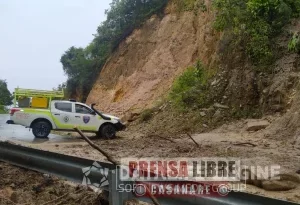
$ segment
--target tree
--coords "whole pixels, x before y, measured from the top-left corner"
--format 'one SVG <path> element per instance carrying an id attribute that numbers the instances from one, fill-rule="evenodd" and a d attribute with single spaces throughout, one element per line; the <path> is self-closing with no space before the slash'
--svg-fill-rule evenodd
<path id="1" fill-rule="evenodd" d="M 0 105 L 8 106 L 12 104 L 12 100 L 13 98 L 7 87 L 7 84 L 5 80 L 0 80 Z"/>
<path id="2" fill-rule="evenodd" d="M 66 86 L 66 83 L 61 83 L 63 84 L 60 84 L 56 87 L 52 88 L 53 91 L 61 91 L 65 90 Z"/>
<path id="3" fill-rule="evenodd" d="M 84 101 L 86 100 L 88 92 L 91 88 L 93 84 L 95 77 L 95 66 L 93 66 L 93 62 L 86 53 L 84 49 L 82 48 L 71 47 L 70 49 L 65 52 L 61 58 L 61 62 L 63 66 L 64 71 L 68 77 L 67 84 L 66 82 L 67 91 L 67 95 L 69 96 L 73 96 L 77 95 L 78 91 L 81 93 L 79 100 Z"/>

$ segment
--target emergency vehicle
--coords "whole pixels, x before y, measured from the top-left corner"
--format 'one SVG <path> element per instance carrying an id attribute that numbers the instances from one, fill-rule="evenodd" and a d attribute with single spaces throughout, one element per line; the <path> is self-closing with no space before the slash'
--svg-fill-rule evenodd
<path id="1" fill-rule="evenodd" d="M 121 122 L 120 118 L 110 115 L 102 113 L 94 108 L 95 104 L 89 106 L 83 103 L 77 102 L 74 100 L 62 100 L 64 97 L 64 91 L 51 91 L 39 90 L 16 88 L 14 94 L 14 107 L 10 109 L 10 120 L 7 121 L 8 124 L 15 124 L 24 126 L 31 129 L 33 134 L 37 138 L 47 138 L 51 131 L 51 130 L 64 131 L 74 131 L 75 126 L 84 132 L 90 132 L 95 133 L 100 137 L 111 139 L 115 137 L 117 131 L 125 130 L 125 125 Z"/>

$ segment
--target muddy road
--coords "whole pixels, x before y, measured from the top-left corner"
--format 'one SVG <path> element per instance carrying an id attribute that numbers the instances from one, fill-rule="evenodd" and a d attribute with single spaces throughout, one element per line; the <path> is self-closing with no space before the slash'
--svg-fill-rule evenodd
<path id="1" fill-rule="evenodd" d="M 246 192 L 300 203 L 300 176 L 293 176 L 300 168 L 300 147 L 285 141 L 274 140 L 267 136 L 264 130 L 256 132 L 247 132 L 245 125 L 246 121 L 242 121 L 223 126 L 208 133 L 194 134 L 192 136 L 196 142 L 201 146 L 197 147 L 189 137 L 185 134 L 160 136 L 154 133 L 149 135 L 130 127 L 125 131 L 118 133 L 117 139 L 109 140 L 99 139 L 93 136 L 89 138 L 96 144 L 107 152 L 112 157 L 119 161 L 123 158 L 174 158 L 178 157 L 187 158 L 216 157 L 233 157 L 240 158 L 242 164 L 251 165 L 280 165 L 280 172 L 297 179 L 292 181 L 293 186 L 286 191 L 286 187 L 290 185 L 290 181 L 281 181 L 285 189 L 278 191 L 272 191 L 248 184 Z M 107 161 L 105 157 L 96 150 L 92 148 L 83 140 L 78 141 L 60 142 L 46 142 L 42 144 L 30 144 L 31 147 L 90 159 L 97 161 Z M 255 146 L 243 145 L 243 143 L 249 143 Z M 270 187 L 276 186 L 276 181 Z M 79 137 L 74 136 L 76 140 Z"/>
<path id="2" fill-rule="evenodd" d="M 294 175 L 300 168 L 300 146 L 286 140 L 280 140 L 271 138 L 266 131 L 248 132 L 245 127 L 246 121 L 241 121 L 225 125 L 208 133 L 195 134 L 191 136 L 201 147 L 197 147 L 186 134 L 170 135 L 161 137 L 154 133 L 150 135 L 146 134 L 139 130 L 129 127 L 126 131 L 118 133 L 118 138 L 111 140 L 98 139 L 96 136 L 90 136 L 91 140 L 103 149 L 118 161 L 124 158 L 130 157 L 139 158 L 174 158 L 178 157 L 189 158 L 214 157 L 235 157 L 240 158 L 243 164 L 260 165 L 280 165 L 282 173 Z M 10 125 L 5 125 L 8 115 L 0 115 L 0 140 L 4 141 L 7 140 L 30 147 L 89 159 L 97 161 L 107 161 L 105 157 L 96 150 L 92 148 L 76 134 L 62 133 L 62 136 L 54 134 L 50 135 L 49 139 L 41 140 L 36 140 L 30 131 L 22 126 Z M 262 195 L 273 198 L 277 198 L 300 203 L 300 175 L 298 175 L 296 180 L 292 181 L 294 187 L 286 191 L 274 191 L 266 190 L 261 187 L 247 185 L 247 192 Z M 238 144 L 243 142 L 253 144 L 254 146 Z M 285 187 L 291 183 L 283 181 Z"/>

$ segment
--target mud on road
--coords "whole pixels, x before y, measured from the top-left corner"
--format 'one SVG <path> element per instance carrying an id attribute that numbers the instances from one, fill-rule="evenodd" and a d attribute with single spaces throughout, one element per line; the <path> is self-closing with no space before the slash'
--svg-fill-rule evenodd
<path id="1" fill-rule="evenodd" d="M 280 165 L 280 172 L 289 175 L 295 175 L 300 168 L 300 146 L 291 143 L 287 140 L 284 141 L 271 138 L 266 131 L 250 132 L 245 131 L 245 122 L 241 121 L 220 127 L 212 132 L 192 135 L 195 140 L 200 146 L 199 148 L 186 134 L 169 136 L 147 135 L 129 129 L 125 132 L 120 132 L 118 138 L 111 140 L 107 140 L 99 139 L 94 136 L 90 136 L 91 140 L 119 161 L 123 158 L 144 158 L 148 157 L 157 158 L 175 158 L 179 157 L 183 158 L 218 157 L 233 157 L 240 158 L 243 164 L 267 166 L 268 165 Z M 49 141 L 39 144 L 21 143 L 24 145 L 39 149 L 47 150 L 64 154 L 82 157 L 98 161 L 106 161 L 105 157 L 97 151 L 89 146 L 85 141 L 80 140 L 79 136 L 74 136 L 75 142 L 62 142 L 58 143 Z M 300 203 L 300 175 L 297 175 L 299 181 L 292 181 L 294 188 L 288 188 L 286 192 L 282 190 L 276 191 L 265 190 L 261 187 L 247 185 L 247 192 Z M 236 144 L 246 142 L 255 145 L 253 146 L 248 144 L 236 145 Z M 289 182 L 281 182 L 289 185 Z"/>
<path id="2" fill-rule="evenodd" d="M 109 140 L 99 139 L 92 135 L 89 136 L 92 141 L 107 152 L 119 162 L 123 158 L 144 158 L 148 157 L 157 158 L 175 158 L 179 157 L 183 158 L 220 157 L 233 157 L 240 158 L 243 164 L 267 166 L 268 165 L 281 165 L 280 172 L 289 175 L 295 175 L 300 168 L 300 146 L 288 140 L 279 140 L 270 136 L 267 130 L 263 130 L 255 132 L 248 132 L 245 127 L 246 121 L 241 121 L 225 125 L 208 133 L 191 135 L 200 146 L 199 148 L 186 134 L 176 135 L 168 135 L 146 134 L 130 128 L 124 132 L 119 133 L 117 138 L 113 140 Z M 68 133 L 64 140 L 59 141 L 47 140 L 39 143 L 14 140 L 10 140 L 15 143 L 30 147 L 84 158 L 88 158 L 97 161 L 108 161 L 98 151 L 92 148 L 83 140 L 77 135 Z M 247 192 L 266 196 L 300 203 L 300 175 L 297 175 L 299 181 L 292 181 L 293 187 L 284 190 L 275 191 L 271 191 L 260 186 L 247 185 Z M 237 144 L 246 142 L 255 145 L 252 146 L 248 144 L 238 145 Z M 289 186 L 291 182 L 282 182 L 285 186 Z"/>

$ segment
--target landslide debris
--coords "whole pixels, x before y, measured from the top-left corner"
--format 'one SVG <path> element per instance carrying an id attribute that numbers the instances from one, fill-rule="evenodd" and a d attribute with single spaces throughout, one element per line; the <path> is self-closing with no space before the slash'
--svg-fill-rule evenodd
<path id="1" fill-rule="evenodd" d="M 85 205 L 106 205 L 108 204 L 102 196 L 86 188 L 86 187 L 74 185 L 70 185 L 63 181 L 58 179 L 58 178 L 25 169 L 12 166 L 5 163 L 0 162 L 0 205 L 22 205 L 26 204 L 31 205 L 59 205 L 57 204 L 76 205 L 80 204 Z M 100 200 L 103 203 L 99 203 Z"/>

